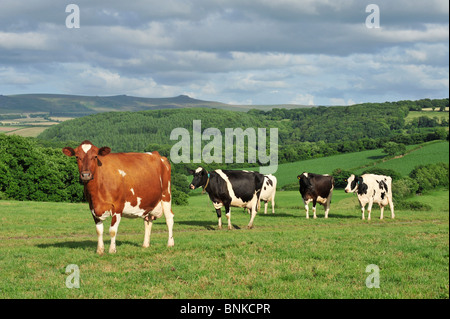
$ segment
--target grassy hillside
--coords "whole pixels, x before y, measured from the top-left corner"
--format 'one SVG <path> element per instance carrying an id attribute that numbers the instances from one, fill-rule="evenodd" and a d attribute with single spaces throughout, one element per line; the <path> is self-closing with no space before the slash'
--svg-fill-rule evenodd
<path id="1" fill-rule="evenodd" d="M 440 162 L 449 163 L 449 142 L 444 141 L 426 143 L 420 146 L 414 145 L 407 147 L 413 151 L 402 157 L 385 160 L 386 154 L 380 149 L 338 155 L 290 163 L 280 164 L 275 175 L 278 180 L 278 186 L 282 187 L 288 184 L 297 183 L 297 176 L 303 172 L 312 172 L 320 174 L 331 174 L 334 169 L 339 168 L 351 171 L 358 174 L 370 167 L 376 166 L 376 167 L 392 169 L 405 176 L 416 166 Z M 255 168 L 247 168 L 250 170 L 255 170 Z"/>
<path id="2" fill-rule="evenodd" d="M 293 299 L 301 298 L 366 299 L 390 298 L 415 299 L 437 298 L 449 299 L 449 250 L 448 237 L 449 233 L 448 190 L 440 190 L 419 198 L 434 206 L 431 212 L 396 211 L 396 219 L 378 220 L 378 209 L 374 208 L 372 221 L 362 221 L 356 205 L 356 197 L 336 191 L 329 219 L 324 220 L 322 207 L 318 209 L 318 219 L 305 220 L 304 211 L 300 208 L 298 192 L 283 192 L 279 194 L 275 214 L 257 214 L 253 230 L 245 229 L 250 217 L 240 209 L 232 209 L 231 219 L 235 230 L 216 230 L 217 220 L 212 206 L 206 195 L 191 197 L 188 207 L 174 207 L 175 219 L 174 232 L 175 246 L 167 249 L 167 232 L 164 219 L 155 220 L 149 249 L 141 248 L 144 228 L 140 219 L 122 219 L 117 238 L 117 254 L 106 254 L 100 257 L 95 254 L 97 237 L 87 204 L 73 204 L 0 201 L 0 216 L 2 223 L 0 230 L 0 298 L 113 298 L 128 299 L 137 298 L 202 299 L 206 298 Z M 380 270 L 380 289 L 366 288 L 366 266 L 376 264 Z M 66 266 L 76 264 L 80 272 L 80 289 L 67 289 Z M 108 223 L 107 219 L 104 237 L 106 252 L 109 246 Z M 22 218 L 25 210 L 30 218 Z"/>

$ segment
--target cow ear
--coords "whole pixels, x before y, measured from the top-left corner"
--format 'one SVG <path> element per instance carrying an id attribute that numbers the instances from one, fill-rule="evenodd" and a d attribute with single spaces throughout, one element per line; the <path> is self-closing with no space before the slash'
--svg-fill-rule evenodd
<path id="1" fill-rule="evenodd" d="M 73 148 L 69 147 L 66 147 L 62 149 L 62 151 L 65 155 L 70 157 L 75 155 L 75 152 Z"/>
<path id="2" fill-rule="evenodd" d="M 98 155 L 102 156 L 106 156 L 107 155 L 111 152 L 111 148 L 107 147 L 103 147 L 99 149 L 98 154 Z"/>
<path id="3" fill-rule="evenodd" d="M 194 175 L 194 173 L 195 171 L 191 169 L 187 169 L 188 174 L 193 175 Z"/>
<path id="4" fill-rule="evenodd" d="M 302 175 L 298 175 L 297 178 L 298 179 L 300 180 L 301 176 Z"/>

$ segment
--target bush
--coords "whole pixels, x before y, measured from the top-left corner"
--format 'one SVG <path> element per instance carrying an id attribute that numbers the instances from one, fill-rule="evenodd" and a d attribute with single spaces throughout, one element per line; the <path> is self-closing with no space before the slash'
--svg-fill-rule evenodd
<path id="1" fill-rule="evenodd" d="M 402 155 L 406 153 L 406 146 L 403 144 L 401 143 L 389 142 L 387 143 L 386 143 L 383 149 L 383 152 L 387 153 L 389 156 Z"/>
<path id="2" fill-rule="evenodd" d="M 402 210 L 421 211 L 429 211 L 433 208 L 430 205 L 426 204 L 416 201 L 406 201 L 400 200 L 402 201 L 396 201 L 395 206 L 396 209 Z"/>
<path id="3" fill-rule="evenodd" d="M 334 177 L 335 183 L 335 188 L 345 188 L 347 184 L 347 180 L 350 176 L 352 173 L 349 171 L 340 168 L 336 168 L 338 169 L 333 170 L 332 175 Z"/>
<path id="4" fill-rule="evenodd" d="M 83 188 L 78 181 L 78 169 L 76 163 L 65 157 L 59 149 L 57 149 L 39 147 L 34 139 L 15 136 L 0 135 L 0 192 L 4 193 L 4 197 L 17 200 L 51 201 L 60 202 L 64 201 L 79 202 L 83 200 Z"/>
<path id="5" fill-rule="evenodd" d="M 416 180 L 413 179 L 409 177 L 405 177 L 405 178 L 394 180 L 392 186 L 393 190 L 393 197 L 399 200 L 402 199 L 406 198 L 411 196 L 417 192 L 419 186 Z"/>
<path id="6" fill-rule="evenodd" d="M 425 166 L 426 165 L 420 165 L 414 168 L 409 175 L 409 177 L 415 180 L 418 184 L 417 194 L 440 186 L 449 186 L 449 165 L 445 163 L 438 163 Z"/>
<path id="7" fill-rule="evenodd" d="M 176 205 L 184 206 L 188 205 L 188 201 L 189 195 L 181 191 L 176 188 L 173 188 L 172 191 L 172 203 Z"/>

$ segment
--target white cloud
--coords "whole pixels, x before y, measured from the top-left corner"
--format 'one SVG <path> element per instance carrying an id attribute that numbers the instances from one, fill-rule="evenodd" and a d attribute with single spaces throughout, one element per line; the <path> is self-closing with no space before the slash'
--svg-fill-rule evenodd
<path id="1" fill-rule="evenodd" d="M 288 103 L 291 104 L 306 105 L 310 106 L 315 105 L 314 100 L 314 96 L 310 94 L 297 94 L 294 99 L 290 102 Z"/>
<path id="2" fill-rule="evenodd" d="M 47 50 L 49 42 L 48 40 L 48 36 L 45 34 L 34 32 L 19 33 L 9 32 L 4 32 L 0 31 L 0 49 L 15 50 Z"/>

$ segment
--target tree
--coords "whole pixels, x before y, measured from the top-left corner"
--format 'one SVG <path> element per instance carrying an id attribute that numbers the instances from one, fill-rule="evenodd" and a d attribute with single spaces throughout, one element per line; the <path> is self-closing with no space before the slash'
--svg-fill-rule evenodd
<path id="1" fill-rule="evenodd" d="M 400 143 L 391 142 L 387 142 L 384 147 L 383 150 L 383 152 L 388 154 L 390 156 L 402 155 L 406 153 L 406 147 L 404 144 Z"/>

